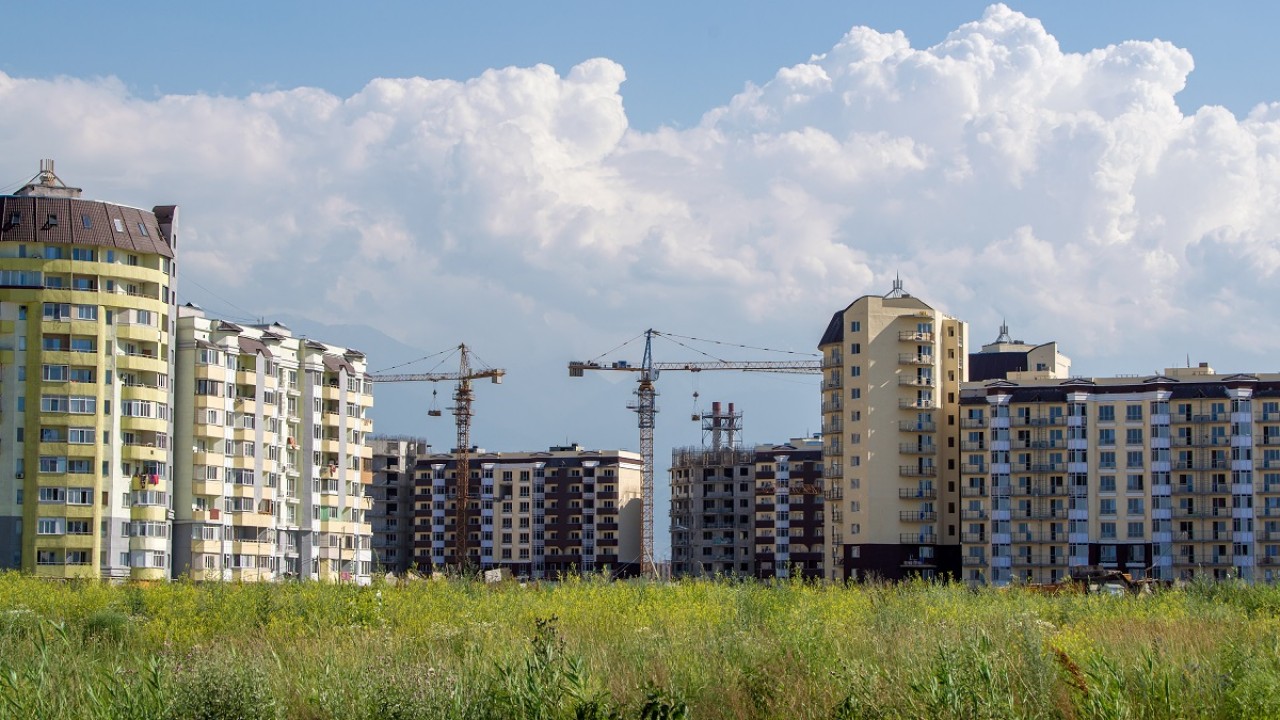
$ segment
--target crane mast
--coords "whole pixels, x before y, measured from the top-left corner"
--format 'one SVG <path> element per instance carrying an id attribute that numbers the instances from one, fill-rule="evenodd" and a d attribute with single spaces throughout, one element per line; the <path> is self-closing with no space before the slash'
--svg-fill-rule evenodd
<path id="1" fill-rule="evenodd" d="M 457 446 L 455 451 L 458 529 L 455 534 L 455 546 L 460 568 L 465 570 L 469 563 L 468 532 L 470 517 L 471 484 L 470 461 L 471 446 L 470 435 L 474 396 L 472 380 L 488 378 L 495 384 L 500 384 L 506 371 L 499 368 L 472 369 L 470 349 L 463 343 L 456 348 L 460 355 L 458 372 L 444 372 L 397 374 L 373 374 L 369 377 L 376 382 L 457 381 L 453 395 L 454 405 L 450 409 L 455 417 Z"/>
<path id="2" fill-rule="evenodd" d="M 652 356 L 652 340 L 663 333 L 649 329 L 644 332 L 645 346 L 641 364 L 636 367 L 625 361 L 614 362 L 607 366 L 593 361 L 573 361 L 569 363 L 570 377 L 582 377 L 586 371 L 621 371 L 638 373 L 635 399 L 627 407 L 636 413 L 640 435 L 640 449 L 643 463 L 642 478 L 642 526 L 641 571 L 644 576 L 651 577 L 655 574 L 654 541 L 654 431 L 658 412 L 656 382 L 662 370 L 695 372 L 725 370 L 760 372 L 816 374 L 822 373 L 821 360 L 767 361 L 743 361 L 712 359 L 708 361 L 654 363 Z"/>

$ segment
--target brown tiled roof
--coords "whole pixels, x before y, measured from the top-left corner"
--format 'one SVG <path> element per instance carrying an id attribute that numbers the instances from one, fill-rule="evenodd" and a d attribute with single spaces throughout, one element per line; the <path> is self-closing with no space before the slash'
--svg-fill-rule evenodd
<path id="1" fill-rule="evenodd" d="M 110 247 L 132 252 L 175 257 L 168 238 L 164 234 L 154 213 L 130 207 L 74 198 L 31 196 L 0 196 L 0 242 L 35 242 Z M 16 212 L 19 220 L 15 225 L 9 222 Z M 171 217 L 173 206 L 163 206 L 167 211 Z"/>
<path id="2" fill-rule="evenodd" d="M 354 374 L 355 370 L 354 366 L 344 358 L 338 355 L 326 354 L 323 357 L 323 364 L 326 370 L 333 372 L 337 372 L 341 369 L 345 369 L 350 374 Z"/>
<path id="3" fill-rule="evenodd" d="M 242 353 L 261 353 L 270 359 L 273 355 L 264 343 L 257 339 L 241 335 L 238 338 L 239 346 Z"/>

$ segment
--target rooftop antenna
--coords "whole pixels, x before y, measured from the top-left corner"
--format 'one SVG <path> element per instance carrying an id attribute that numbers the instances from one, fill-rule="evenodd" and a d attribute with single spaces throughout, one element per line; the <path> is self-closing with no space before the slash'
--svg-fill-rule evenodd
<path id="1" fill-rule="evenodd" d="M 892 286 L 892 290 L 884 297 L 889 298 L 907 297 L 908 295 L 904 290 L 903 282 L 896 271 Z"/>
<path id="2" fill-rule="evenodd" d="M 1012 342 L 1009 333 L 1007 322 L 1002 317 L 1002 323 L 1000 326 L 999 334 L 995 342 L 998 343 L 1008 343 Z"/>

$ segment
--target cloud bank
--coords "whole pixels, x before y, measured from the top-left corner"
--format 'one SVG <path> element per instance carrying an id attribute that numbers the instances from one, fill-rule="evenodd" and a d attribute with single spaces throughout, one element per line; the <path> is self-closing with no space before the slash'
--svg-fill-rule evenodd
<path id="1" fill-rule="evenodd" d="M 521 342 L 556 362 L 600 351 L 648 327 L 804 349 L 813 348 L 830 314 L 862 294 L 884 292 L 898 273 L 913 293 L 974 323 L 974 341 L 991 340 L 1003 315 L 1026 340 L 1059 339 L 1081 370 L 1146 373 L 1192 353 L 1227 369 L 1275 370 L 1280 324 L 1269 310 L 1280 302 L 1280 104 L 1260 106 L 1243 119 L 1215 106 L 1185 115 L 1173 100 L 1194 67 L 1190 53 L 1162 41 L 1133 41 L 1080 54 L 1064 52 L 1040 22 L 998 4 L 933 47 L 915 49 L 904 35 L 855 27 L 832 48 L 710 108 L 696 127 L 642 132 L 630 129 L 624 107 L 624 69 L 608 59 L 589 60 L 559 75 L 551 66 L 495 69 L 467 81 L 376 78 L 350 98 L 308 87 L 241 97 L 174 96 L 142 100 L 112 78 L 0 79 L 0 152 L 11 176 L 35 169 L 37 156 L 55 156 L 64 179 L 95 197 L 146 206 L 174 201 L 183 206 L 182 275 L 257 313 L 289 312 L 334 322 L 369 324 L 419 347 L 437 349 L 465 339 L 498 365 Z M 209 299 L 198 287 L 178 285 L 185 296 Z"/>

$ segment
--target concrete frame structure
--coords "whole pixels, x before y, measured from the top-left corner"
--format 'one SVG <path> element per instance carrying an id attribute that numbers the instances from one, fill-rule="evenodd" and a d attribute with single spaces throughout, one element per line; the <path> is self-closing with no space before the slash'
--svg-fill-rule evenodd
<path id="1" fill-rule="evenodd" d="M 366 441 L 373 428 L 368 414 L 373 399 L 364 356 L 356 351 L 296 336 L 282 325 L 243 326 L 208 317 L 198 308 L 187 304 L 179 310 L 175 388 L 178 396 L 174 500 L 174 574 L 201 579 L 260 581 L 287 578 L 369 583 L 372 569 L 368 487 L 373 481 L 372 449 Z"/>
<path id="2" fill-rule="evenodd" d="M 414 489 L 414 470 L 417 460 L 430 452 L 430 446 L 424 438 L 375 436 L 370 439 L 373 455 L 373 482 L 369 488 L 371 505 L 367 515 L 372 533 L 373 560 L 376 570 L 401 575 L 409 570 L 413 563 Z"/>
<path id="3" fill-rule="evenodd" d="M 178 207 L 157 205 L 152 211 L 81 199 L 81 190 L 62 183 L 47 159 L 35 179 L 11 196 L 0 196 L 0 436 L 0 565 L 44 576 L 149 580 L 169 575 L 169 531 L 173 389 L 169 384 L 175 302 Z"/>
<path id="4" fill-rule="evenodd" d="M 608 572 L 617 577 L 640 573 L 642 461 L 638 453 L 616 450 L 587 450 L 577 445 L 555 446 L 544 452 L 488 452 L 476 448 L 469 454 L 473 486 L 480 491 L 471 501 L 468 569 L 507 569 L 515 576 L 539 579 L 574 573 Z M 415 473 L 414 561 L 420 571 L 456 571 L 461 564 L 454 554 L 458 518 L 456 456 L 452 452 L 419 457 Z"/>

